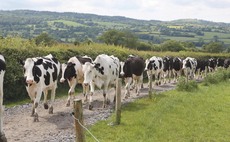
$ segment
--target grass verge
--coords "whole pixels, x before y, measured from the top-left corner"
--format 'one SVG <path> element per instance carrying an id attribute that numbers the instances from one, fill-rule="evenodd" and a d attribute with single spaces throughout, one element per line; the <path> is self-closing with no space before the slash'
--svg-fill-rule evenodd
<path id="1" fill-rule="evenodd" d="M 90 131 L 102 142 L 149 142 L 158 141 L 162 142 L 169 141 L 176 142 L 199 141 L 229 141 L 230 137 L 230 122 L 229 124 L 230 116 L 230 88 L 228 80 L 227 82 L 223 82 L 216 85 L 210 85 L 208 86 L 200 85 L 199 90 L 192 92 L 179 91 L 175 90 L 162 93 L 151 99 L 146 98 L 144 99 L 138 100 L 123 107 L 122 109 L 121 124 L 116 126 L 109 126 L 108 123 L 115 120 L 115 116 L 113 116 L 108 120 L 99 122 L 90 128 Z M 90 142 L 95 140 L 86 132 L 86 141 Z"/>

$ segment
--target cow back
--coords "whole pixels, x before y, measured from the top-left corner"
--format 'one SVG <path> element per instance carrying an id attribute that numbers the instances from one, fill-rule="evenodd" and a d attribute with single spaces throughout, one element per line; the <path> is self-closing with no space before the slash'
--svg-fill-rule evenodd
<path id="1" fill-rule="evenodd" d="M 133 74 L 137 76 L 143 75 L 141 74 L 143 73 L 145 66 L 145 60 L 144 62 L 143 58 L 136 56 L 135 57 L 129 58 L 124 62 L 123 70 L 124 74 L 124 77 L 132 77 Z"/>

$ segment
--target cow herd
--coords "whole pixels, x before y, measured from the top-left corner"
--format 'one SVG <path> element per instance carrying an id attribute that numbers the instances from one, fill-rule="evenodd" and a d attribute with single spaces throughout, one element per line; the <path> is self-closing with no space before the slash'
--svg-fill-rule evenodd
<path id="1" fill-rule="evenodd" d="M 44 94 L 44 107 L 51 115 L 53 112 L 53 104 L 55 97 L 59 74 L 61 75 L 60 82 L 68 81 L 69 86 L 68 97 L 66 105 L 70 107 L 71 101 L 74 97 L 75 88 L 77 84 L 81 84 L 83 88 L 84 100 L 89 103 L 89 109 L 92 110 L 93 95 L 95 92 L 95 87 L 103 90 L 103 108 L 109 103 L 108 94 L 108 89 L 111 85 L 115 85 L 118 78 L 124 79 L 125 85 L 125 98 L 129 97 L 131 88 L 135 90 L 136 95 L 140 95 L 140 90 L 143 86 L 143 74 L 147 74 L 149 81 L 148 85 L 150 85 L 150 79 L 154 76 L 155 84 L 158 85 L 169 82 L 177 82 L 179 77 L 183 74 L 189 79 L 201 78 L 207 68 L 207 72 L 212 72 L 219 68 L 228 68 L 230 64 L 230 59 L 212 58 L 205 60 L 197 59 L 189 57 L 183 59 L 178 57 L 160 57 L 154 56 L 145 60 L 139 56 L 129 55 L 123 62 L 113 55 L 99 54 L 94 61 L 91 57 L 85 56 L 75 56 L 68 59 L 67 63 L 61 64 L 55 56 L 49 55 L 41 57 L 28 58 L 25 60 L 19 60 L 24 70 L 24 79 L 27 92 L 33 103 L 31 115 L 34 117 L 34 122 L 39 121 L 37 108 L 41 98 L 42 94 Z M 0 124 L 0 134 L 3 133 L 2 127 L 3 99 L 3 80 L 6 67 L 4 56 L 0 55 L 0 117 L 1 115 Z M 49 89 L 51 92 L 51 98 L 50 105 L 48 105 L 47 97 Z"/>
<path id="2" fill-rule="evenodd" d="M 41 57 L 28 58 L 25 60 L 19 60 L 19 62 L 22 66 L 24 70 L 24 80 L 27 92 L 32 102 L 33 102 L 31 116 L 33 116 L 35 122 L 39 121 L 37 108 L 41 98 L 42 94 L 44 94 L 44 107 L 51 115 L 53 112 L 53 103 L 55 99 L 57 84 L 59 75 L 61 75 L 60 82 L 68 81 L 69 86 L 68 97 L 66 106 L 70 106 L 71 101 L 74 97 L 75 88 L 77 84 L 81 84 L 83 89 L 84 100 L 89 103 L 89 109 L 92 110 L 93 95 L 95 92 L 95 87 L 103 90 L 103 107 L 104 109 L 109 102 L 108 95 L 108 90 L 111 85 L 115 85 L 118 78 L 124 79 L 125 87 L 125 98 L 129 98 L 131 89 L 135 90 L 136 95 L 140 95 L 140 90 L 143 86 L 143 74 L 147 73 L 148 81 L 148 85 L 150 85 L 150 80 L 154 76 L 155 84 L 158 85 L 169 82 L 177 82 L 179 78 L 182 74 L 189 79 L 202 78 L 204 71 L 213 72 L 218 68 L 228 68 L 230 64 L 230 59 L 212 58 L 204 60 L 205 59 L 197 59 L 189 57 L 183 59 L 178 57 L 160 57 L 154 56 L 145 60 L 141 57 L 132 55 L 128 56 L 125 61 L 121 61 L 116 57 L 112 55 L 100 54 L 93 61 L 91 57 L 85 56 L 76 56 L 69 58 L 68 62 L 62 64 L 53 56 L 51 54 Z M 3 124 L 3 114 L 4 110 L 3 105 L 3 82 L 6 66 L 4 57 L 0 54 L 0 136 L 4 135 L 2 126 Z M 50 105 L 48 105 L 47 97 L 49 89 L 51 92 L 51 98 Z M 114 99 L 115 101 L 115 94 Z"/>

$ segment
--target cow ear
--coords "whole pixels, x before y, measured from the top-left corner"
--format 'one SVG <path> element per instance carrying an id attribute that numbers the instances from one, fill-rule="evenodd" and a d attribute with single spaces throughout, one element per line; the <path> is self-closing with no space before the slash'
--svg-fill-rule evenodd
<path id="1" fill-rule="evenodd" d="M 43 63 L 43 59 L 38 59 L 35 63 L 35 65 L 41 65 Z"/>
<path id="2" fill-rule="evenodd" d="M 99 68 L 101 66 L 99 65 L 101 64 L 98 63 L 94 64 L 95 69 L 96 68 Z"/>
<path id="3" fill-rule="evenodd" d="M 25 61 L 21 59 L 18 59 L 18 63 L 22 65 L 23 67 L 25 63 Z"/>
<path id="4" fill-rule="evenodd" d="M 72 67 L 70 66 L 75 66 L 75 63 L 69 62 L 68 61 L 67 66 Z"/>

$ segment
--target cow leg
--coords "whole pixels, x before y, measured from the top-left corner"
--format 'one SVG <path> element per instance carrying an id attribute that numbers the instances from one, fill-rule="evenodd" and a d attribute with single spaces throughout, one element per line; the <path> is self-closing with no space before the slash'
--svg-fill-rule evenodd
<path id="1" fill-rule="evenodd" d="M 72 94 L 72 92 L 70 90 L 68 93 L 67 103 L 66 101 L 66 107 L 69 107 L 70 106 L 70 102 Z"/>
<path id="2" fill-rule="evenodd" d="M 55 100 L 57 84 L 54 85 L 56 86 L 52 88 L 51 93 L 51 101 L 49 109 L 49 114 L 53 114 L 53 104 Z"/>
<path id="3" fill-rule="evenodd" d="M 89 86 L 88 84 L 87 86 L 82 83 L 83 90 L 83 94 L 85 98 L 84 102 L 87 102 L 88 100 Z"/>
<path id="4" fill-rule="evenodd" d="M 3 136 L 3 115 L 4 111 L 3 100 L 3 81 L 1 77 L 0 88 L 0 142 L 1 140 L 1 136 Z"/>
<path id="5" fill-rule="evenodd" d="M 89 102 L 89 110 L 92 110 L 93 108 L 92 102 L 93 100 L 93 96 L 95 89 L 95 85 L 91 80 L 90 85 L 90 89 Z"/>
<path id="6" fill-rule="evenodd" d="M 104 84 L 103 95 L 104 99 L 103 104 L 103 108 L 106 108 L 107 105 L 110 104 L 110 100 L 108 98 L 107 93 L 108 95 L 108 90 L 109 82 L 107 82 Z"/>
<path id="7" fill-rule="evenodd" d="M 48 105 L 47 100 L 48 90 L 44 90 L 46 91 L 43 91 L 44 97 L 44 108 L 47 109 L 48 109 Z"/>
<path id="8" fill-rule="evenodd" d="M 36 94 L 36 97 L 33 105 L 34 115 L 33 114 L 34 118 L 34 122 L 38 122 L 39 121 L 38 116 L 37 109 L 39 102 L 41 98 L 42 92 L 42 90 L 38 90 Z"/>
<path id="9" fill-rule="evenodd" d="M 144 88 L 143 81 L 143 73 L 140 77 L 140 85 L 141 83 L 140 87 L 143 88 Z"/>
<path id="10" fill-rule="evenodd" d="M 129 77 L 125 79 L 126 84 L 125 89 L 125 98 L 128 98 L 130 95 L 130 85 L 132 81 L 132 79 L 133 78 Z"/>
<path id="11" fill-rule="evenodd" d="M 0 132 L 0 142 L 7 142 L 7 140 L 5 136 L 4 132 Z"/>
<path id="12" fill-rule="evenodd" d="M 73 100 L 74 95 L 75 91 L 75 89 L 77 82 L 76 78 L 72 79 L 70 82 L 68 79 L 68 83 L 70 87 L 70 88 L 68 92 L 68 96 L 66 106 L 67 107 L 71 106 L 70 105 L 70 101 Z"/>
<path id="13" fill-rule="evenodd" d="M 74 91 L 70 88 L 68 92 L 68 96 L 67 100 L 66 107 L 69 107 L 70 106 L 70 102 L 72 99 L 74 95 Z"/>

